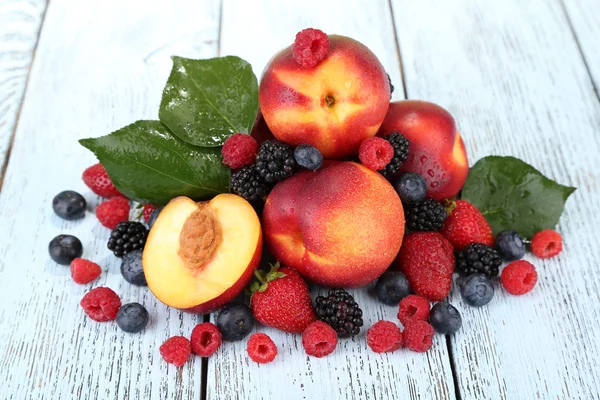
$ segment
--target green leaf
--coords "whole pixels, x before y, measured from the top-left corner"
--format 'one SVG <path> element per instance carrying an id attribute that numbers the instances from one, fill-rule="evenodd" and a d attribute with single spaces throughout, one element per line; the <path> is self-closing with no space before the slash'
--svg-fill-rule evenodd
<path id="1" fill-rule="evenodd" d="M 552 229 L 556 226 L 563 211 L 566 200 L 576 189 L 573 187 L 563 186 L 544 176 L 532 166 L 514 157 L 489 156 L 480 160 L 472 167 L 462 192 L 462 198 L 470 202 L 479 208 L 491 226 L 495 234 L 503 230 L 510 229 L 517 231 L 526 237 L 530 237 L 537 232 L 544 229 Z"/>
<path id="2" fill-rule="evenodd" d="M 258 111 L 258 82 L 249 63 L 239 57 L 229 56 L 202 60 L 196 60 L 173 56 L 173 67 L 164 90 L 159 112 L 159 119 L 179 138 L 191 144 L 204 147 L 221 146 L 228 137 L 235 133 L 250 133 Z"/>
<path id="3" fill-rule="evenodd" d="M 196 200 L 206 199 L 228 191 L 230 171 L 223 164 L 219 148 L 202 148 L 193 146 L 182 141 L 176 137 L 159 121 L 138 121 L 103 137 L 79 140 L 80 144 L 92 151 L 104 166 L 116 187 L 127 197 L 140 202 L 161 205 L 178 196 L 186 196 Z"/>

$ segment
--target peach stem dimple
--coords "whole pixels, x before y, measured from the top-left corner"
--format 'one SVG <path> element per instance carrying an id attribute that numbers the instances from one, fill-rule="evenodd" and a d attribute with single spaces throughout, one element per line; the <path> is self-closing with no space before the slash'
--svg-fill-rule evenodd
<path id="1" fill-rule="evenodd" d="M 334 97 L 330 95 L 326 95 L 325 98 L 325 104 L 329 107 L 333 107 L 333 106 L 335 103 L 335 99 Z"/>

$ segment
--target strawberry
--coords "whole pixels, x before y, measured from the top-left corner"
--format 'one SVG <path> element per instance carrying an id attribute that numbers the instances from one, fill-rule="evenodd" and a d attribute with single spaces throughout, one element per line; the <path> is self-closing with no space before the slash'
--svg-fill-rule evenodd
<path id="1" fill-rule="evenodd" d="M 448 210 L 448 215 L 440 232 L 454 247 L 455 251 L 459 251 L 473 242 L 482 243 L 490 247 L 494 247 L 494 237 L 490 226 L 481 212 L 473 205 L 465 200 L 458 200 L 451 204 Z"/>
<path id="2" fill-rule="evenodd" d="M 102 225 L 110 229 L 115 229 L 118 223 L 126 221 L 129 219 L 130 205 L 128 200 L 123 197 L 115 197 L 101 203 L 96 210 L 96 216 Z"/>
<path id="3" fill-rule="evenodd" d="M 437 232 L 415 232 L 406 236 L 396 261 L 396 267 L 404 273 L 410 284 L 413 291 L 417 294 L 433 301 L 441 301 L 449 294 L 451 287 L 455 261 L 452 244 Z"/>
<path id="4" fill-rule="evenodd" d="M 255 319 L 264 325 L 276 328 L 287 332 L 296 333 L 303 332 L 306 327 L 316 320 L 308 288 L 301 276 L 293 269 L 286 267 L 279 268 L 279 263 L 275 263 L 269 272 L 259 270 L 255 271 L 255 276 L 259 280 L 251 285 L 250 289 L 252 293 L 251 306 Z"/>
<path id="5" fill-rule="evenodd" d="M 144 220 L 147 224 L 152 213 L 156 208 L 156 207 L 150 204 L 144 204 L 143 209 L 143 214 Z"/>
<path id="6" fill-rule="evenodd" d="M 102 164 L 98 163 L 86 169 L 83 173 L 82 178 L 85 184 L 96 194 L 102 197 L 110 198 L 118 196 L 123 196 L 113 184 L 104 167 Z"/>

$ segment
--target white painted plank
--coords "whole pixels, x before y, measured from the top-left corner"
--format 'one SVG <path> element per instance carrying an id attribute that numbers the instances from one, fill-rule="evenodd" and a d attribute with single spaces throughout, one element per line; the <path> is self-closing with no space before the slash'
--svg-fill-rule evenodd
<path id="1" fill-rule="evenodd" d="M 467 308 L 456 293 L 452 300 L 463 311 L 464 327 L 452 340 L 461 397 L 467 399 L 530 399 L 535 398 L 590 399 L 599 397 L 600 337 L 600 280 L 596 263 L 600 256 L 596 230 L 600 223 L 600 172 L 596 166 L 600 147 L 600 106 L 559 2 L 540 0 L 523 1 L 453 0 L 443 2 L 399 0 L 393 2 L 396 25 L 404 67 L 408 97 L 434 101 L 452 112 L 465 139 L 471 162 L 489 154 L 514 155 L 530 162 L 552 178 L 579 188 L 568 204 L 559 226 L 564 238 L 565 251 L 555 259 L 544 261 L 528 257 L 539 269 L 539 282 L 533 293 L 520 297 L 510 296 L 499 287 L 493 303 L 482 309 Z"/>
<path id="2" fill-rule="evenodd" d="M 275 361 L 266 365 L 258 365 L 247 358 L 246 341 L 225 344 L 219 351 L 217 356 L 209 359 L 207 399 L 340 399 L 344 398 L 371 399 L 412 399 L 423 398 L 452 399 L 455 395 L 445 339 L 437 336 L 432 351 L 424 355 L 403 350 L 390 354 L 378 355 L 367 348 L 365 337 L 366 329 L 379 319 L 396 320 L 397 308 L 383 306 L 367 294 L 365 288 L 351 291 L 364 311 L 366 328 L 354 340 L 342 340 L 333 354 L 323 359 L 315 359 L 304 354 L 300 335 L 294 335 L 263 327 L 258 328 L 270 335 L 279 348 L 279 354 Z M 224 2 L 222 21 L 221 54 L 237 54 L 249 61 L 259 77 L 268 60 L 277 52 L 292 43 L 297 32 L 308 27 L 319 28 L 328 33 L 337 33 L 353 37 L 369 46 L 380 59 L 390 74 L 396 90 L 393 96 L 397 99 L 403 98 L 399 64 L 388 1 L 316 1 L 290 2 L 260 1 L 250 3 L 240 0 Z"/>
<path id="3" fill-rule="evenodd" d="M 123 280 L 119 272 L 120 263 L 105 247 L 110 232 L 98 224 L 92 210 L 98 201 L 79 179 L 84 168 L 95 162 L 93 155 L 77 144 L 78 138 L 104 135 L 139 118 L 156 118 L 162 90 L 171 67 L 170 56 L 175 54 L 200 58 L 216 56 L 217 50 L 219 2 L 180 1 L 170 2 L 144 0 L 88 2 L 73 0 L 52 0 L 47 13 L 0 200 L 0 291 L 2 298 L 0 309 L 0 399 L 19 399 L 125 399 L 199 398 L 201 391 L 201 361 L 198 357 L 180 369 L 163 363 L 157 347 L 169 336 L 183 334 L 188 336 L 199 317 L 178 312 L 159 303 L 147 289 L 134 287 Z M 82 295 L 94 285 L 112 287 L 125 302 L 136 301 L 146 305 L 151 315 L 150 325 L 142 335 L 123 334 L 114 323 L 99 324 L 87 319 L 79 305 Z M 105 271 L 98 281 L 86 286 L 75 285 L 71 280 L 68 268 L 54 264 L 47 254 L 48 242 L 59 233 L 72 233 L 83 241 L 85 257 L 97 261 Z M 61 220 L 52 213 L 51 202 L 54 195 L 65 188 L 83 192 L 90 203 L 90 211 L 84 220 L 71 222 Z"/>

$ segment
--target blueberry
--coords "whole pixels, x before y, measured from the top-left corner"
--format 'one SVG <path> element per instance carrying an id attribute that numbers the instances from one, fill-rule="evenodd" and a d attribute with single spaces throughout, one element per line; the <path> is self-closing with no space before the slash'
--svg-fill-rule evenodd
<path id="1" fill-rule="evenodd" d="M 425 198 L 426 194 L 426 183 L 424 178 L 419 174 L 412 172 L 406 172 L 399 177 L 394 184 L 394 187 L 403 202 L 409 204 L 416 204 Z"/>
<path id="2" fill-rule="evenodd" d="M 378 298 L 382 303 L 393 306 L 398 306 L 400 300 L 412 293 L 408 280 L 401 272 L 393 271 L 387 271 L 377 281 L 375 289 Z"/>
<path id="3" fill-rule="evenodd" d="M 154 210 L 153 211 L 150 216 L 148 221 L 148 225 L 150 229 L 151 229 L 154 224 L 160 213 L 164 207 L 161 207 Z"/>
<path id="4" fill-rule="evenodd" d="M 74 236 L 70 235 L 58 235 L 50 242 L 48 248 L 50 256 L 56 263 L 63 265 L 68 265 L 76 258 L 82 257 L 83 249 L 82 244 L 80 240 Z"/>
<path id="5" fill-rule="evenodd" d="M 300 144 L 294 151 L 294 157 L 298 165 L 307 169 L 315 170 L 321 167 L 323 162 L 323 157 L 320 151 L 315 147 L 311 145 L 307 144 Z"/>
<path id="6" fill-rule="evenodd" d="M 61 218 L 67 220 L 73 220 L 85 217 L 86 206 L 87 204 L 85 198 L 80 194 L 74 191 L 67 190 L 56 195 L 53 200 L 53 211 Z"/>
<path id="7" fill-rule="evenodd" d="M 488 304 L 492 299 L 494 295 L 494 289 L 489 279 L 484 274 L 473 274 L 461 281 L 459 285 L 462 298 L 469 306 L 478 307 Z"/>
<path id="8" fill-rule="evenodd" d="M 445 335 L 454 334 L 462 327 L 462 319 L 458 310 L 450 304 L 446 302 L 437 302 L 432 308 L 430 312 L 430 323 L 437 332 Z"/>
<path id="9" fill-rule="evenodd" d="M 513 230 L 506 230 L 501 232 L 496 236 L 495 247 L 500 256 L 507 261 L 512 261 L 520 259 L 524 256 L 526 251 L 524 239 L 519 233 Z"/>
<path id="10" fill-rule="evenodd" d="M 220 331 L 223 339 L 231 341 L 237 341 L 242 339 L 248 335 L 253 328 L 254 324 L 254 318 L 251 309 L 246 305 L 238 303 L 230 303 L 221 309 L 217 317 L 216 324 Z"/>
<path id="11" fill-rule="evenodd" d="M 140 304 L 136 302 L 123 305 L 119 310 L 116 317 L 116 322 L 120 329 L 129 333 L 136 333 L 142 331 L 146 327 L 149 320 L 149 315 L 146 309 Z"/>
<path id="12" fill-rule="evenodd" d="M 139 286 L 147 286 L 147 284 L 142 265 L 142 250 L 135 250 L 128 253 L 123 256 L 123 260 L 121 266 L 121 273 L 124 279 L 128 282 L 134 285 Z"/>

